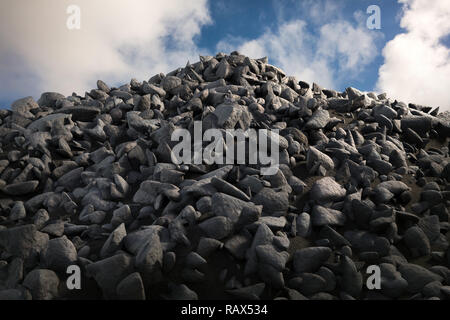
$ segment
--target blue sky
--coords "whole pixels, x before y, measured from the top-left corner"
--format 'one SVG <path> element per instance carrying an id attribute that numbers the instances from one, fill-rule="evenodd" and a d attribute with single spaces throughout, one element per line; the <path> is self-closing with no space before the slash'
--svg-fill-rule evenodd
<path id="1" fill-rule="evenodd" d="M 289 75 L 333 89 L 342 91 L 349 85 L 365 91 L 387 92 L 389 96 L 408 102 L 416 102 L 450 109 L 450 49 L 450 0 L 288 0 L 279 1 L 195 0 L 188 1 L 180 0 L 114 0 L 61 0 L 56 3 L 52 0 L 3 0 L 0 4 L 0 98 L 0 107 L 8 107 L 15 99 L 30 95 L 37 99 L 44 91 L 56 91 L 69 95 L 74 91 L 81 95 L 95 86 L 96 79 L 101 79 L 112 85 L 120 85 L 134 78 L 144 80 L 159 72 L 168 72 L 190 61 L 198 61 L 198 55 L 213 55 L 219 51 L 229 52 L 235 49 L 254 58 L 268 55 L 269 62 L 282 68 Z M 366 25 L 367 7 L 377 4 L 381 11 L 381 30 L 369 30 Z M 67 7 L 71 4 L 78 5 L 81 13 L 79 30 L 68 30 L 65 23 L 68 18 Z"/>
<path id="2" fill-rule="evenodd" d="M 264 1 L 250 0 L 246 1 L 230 0 L 220 0 L 210 3 L 210 9 L 213 23 L 202 28 L 202 32 L 196 40 L 199 46 L 214 51 L 218 43 L 217 39 L 223 39 L 230 35 L 237 35 L 245 39 L 253 39 L 262 35 L 266 29 L 276 29 L 279 23 L 298 19 L 305 20 L 308 24 L 306 29 L 313 34 L 317 34 L 318 30 L 325 22 L 312 18 L 304 7 L 310 3 L 290 0 L 284 1 Z M 339 8 L 330 16 L 325 17 L 327 22 L 334 20 L 345 20 L 356 25 L 354 14 L 359 11 L 367 18 L 371 15 L 365 12 L 369 6 L 375 4 L 379 5 L 381 9 L 382 25 L 378 32 L 384 36 L 377 44 L 377 55 L 373 61 L 365 67 L 365 71 L 356 79 L 350 79 L 346 84 L 342 84 L 335 90 L 343 90 L 348 86 L 353 86 L 369 92 L 374 89 L 378 78 L 378 70 L 384 61 L 380 51 L 387 42 L 393 39 L 402 29 L 399 24 L 399 16 L 402 7 L 397 1 L 363 0 L 349 0 L 345 1 L 335 1 Z"/>

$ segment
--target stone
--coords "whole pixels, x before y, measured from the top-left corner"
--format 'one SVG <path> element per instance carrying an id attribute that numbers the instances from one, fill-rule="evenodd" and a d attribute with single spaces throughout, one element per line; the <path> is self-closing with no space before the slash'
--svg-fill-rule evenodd
<path id="1" fill-rule="evenodd" d="M 133 272 L 133 268 L 132 259 L 128 256 L 124 254 L 118 254 L 113 256 L 87 265 L 86 268 L 87 272 L 93 277 L 99 286 L 102 290 L 105 297 L 107 298 L 116 297 L 116 288 L 119 283 L 126 277 Z"/>
<path id="2" fill-rule="evenodd" d="M 330 119 L 329 113 L 327 110 L 319 109 L 313 113 L 313 114 L 306 124 L 304 128 L 307 130 L 315 130 L 324 128 L 326 126 Z"/>
<path id="3" fill-rule="evenodd" d="M 294 271 L 299 274 L 306 272 L 314 272 L 321 267 L 323 263 L 327 261 L 330 256 L 331 252 L 332 252 L 330 248 L 326 247 L 310 247 L 306 248 L 300 249 L 294 253 L 293 260 Z"/>
<path id="4" fill-rule="evenodd" d="M 117 286 L 116 292 L 119 299 L 124 300 L 145 300 L 146 295 L 145 294 L 145 290 L 142 278 L 138 272 L 134 272 L 129 275 L 122 280 Z"/>
<path id="5" fill-rule="evenodd" d="M 434 281 L 442 282 L 442 277 L 432 272 L 421 266 L 415 264 L 409 263 L 405 263 L 400 265 L 399 269 L 398 269 L 401 274 L 402 278 L 403 278 L 407 281 L 408 285 L 407 289 L 409 293 L 414 293 L 418 292 L 422 290 L 424 286 Z"/>
<path id="6" fill-rule="evenodd" d="M 34 192 L 39 184 L 39 181 L 35 180 L 31 180 L 29 181 L 21 182 L 5 185 L 2 189 L 3 192 L 9 195 L 16 196 L 25 195 Z"/>
<path id="7" fill-rule="evenodd" d="M 73 244 L 66 236 L 62 236 L 62 237 L 49 240 L 46 248 L 42 251 L 41 255 L 41 259 L 46 268 L 61 272 L 65 272 L 68 266 L 75 264 L 77 260 L 77 250 Z"/>
<path id="8" fill-rule="evenodd" d="M 252 207 L 252 204 L 230 195 L 218 192 L 212 196 L 211 201 L 211 205 L 212 213 L 217 216 L 223 216 L 228 218 L 234 223 L 238 221 L 242 210 L 246 207 Z"/>
<path id="9" fill-rule="evenodd" d="M 12 208 L 9 217 L 9 219 L 13 221 L 24 219 L 26 216 L 26 210 L 23 202 L 21 201 L 17 201 Z"/>
<path id="10" fill-rule="evenodd" d="M 120 249 L 122 244 L 122 241 L 125 237 L 127 235 L 124 222 L 122 223 L 113 231 L 105 242 L 100 252 L 100 256 L 103 258 L 113 255 L 116 251 Z"/>
<path id="11" fill-rule="evenodd" d="M 252 199 L 255 204 L 263 206 L 263 212 L 272 213 L 276 212 L 280 214 L 284 214 L 287 210 L 289 205 L 289 201 L 287 192 L 282 191 L 278 192 L 271 188 L 264 188 L 258 192 Z"/>
<path id="12" fill-rule="evenodd" d="M 35 269 L 28 273 L 24 280 L 23 285 L 30 290 L 33 299 L 38 300 L 51 300 L 59 297 L 59 291 L 58 289 L 60 281 L 57 275 L 54 271 L 46 269 Z"/>
<path id="13" fill-rule="evenodd" d="M 339 200 L 344 198 L 346 194 L 346 190 L 338 183 L 334 179 L 330 177 L 325 177 L 315 182 L 312 187 L 310 191 L 310 195 L 311 199 L 315 200 L 320 203 L 325 203 Z"/>
<path id="14" fill-rule="evenodd" d="M 219 240 L 223 239 L 230 235 L 233 229 L 232 221 L 228 218 L 223 216 L 217 216 L 206 220 L 199 224 L 199 228 L 206 234 L 206 236 L 214 239 Z"/>
<path id="15" fill-rule="evenodd" d="M 334 169 L 334 163 L 332 159 L 327 155 L 314 147 L 310 146 L 307 155 L 307 166 L 308 170 L 311 170 L 316 164 L 320 164 L 325 170 L 330 170 Z"/>
<path id="16" fill-rule="evenodd" d="M 323 226 L 330 225 L 343 226 L 346 220 L 346 216 L 340 211 L 318 205 L 315 205 L 312 211 L 311 218 L 311 222 L 313 226 Z"/>
<path id="17" fill-rule="evenodd" d="M 404 238 L 405 243 L 411 252 L 413 256 L 417 257 L 427 255 L 429 255 L 431 251 L 430 244 L 429 240 L 425 233 L 417 226 L 413 226 L 406 231 Z"/>

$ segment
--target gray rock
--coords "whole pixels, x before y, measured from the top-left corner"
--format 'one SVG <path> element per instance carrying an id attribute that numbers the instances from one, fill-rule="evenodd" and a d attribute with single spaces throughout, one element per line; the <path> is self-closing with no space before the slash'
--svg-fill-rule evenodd
<path id="1" fill-rule="evenodd" d="M 321 129 L 325 127 L 329 121 L 330 119 L 329 113 L 327 110 L 319 109 L 313 113 L 313 114 L 306 124 L 305 127 L 306 130 L 312 130 Z"/>
<path id="2" fill-rule="evenodd" d="M 141 273 L 144 279 L 145 280 L 150 279 L 161 269 L 163 262 L 163 250 L 159 236 L 155 233 L 151 233 L 144 244 L 142 244 L 136 255 L 135 262 L 135 266 Z"/>
<path id="3" fill-rule="evenodd" d="M 286 263 L 290 255 L 286 251 L 278 252 L 273 246 L 269 245 L 260 245 L 255 248 L 257 257 L 259 262 L 265 264 L 269 264 L 278 271 L 283 271 Z"/>
<path id="4" fill-rule="evenodd" d="M 405 243 L 411 252 L 413 256 L 417 257 L 427 255 L 429 255 L 431 250 L 429 240 L 425 233 L 417 226 L 413 226 L 406 231 L 404 238 Z"/>
<path id="5" fill-rule="evenodd" d="M 293 258 L 293 262 L 294 270 L 296 273 L 300 274 L 304 272 L 314 272 L 318 270 L 323 263 L 327 261 L 330 256 L 331 252 L 332 252 L 330 248 L 326 247 L 308 247 L 310 248 L 305 248 L 297 250 L 294 254 Z"/>
<path id="6" fill-rule="evenodd" d="M 9 195 L 17 196 L 24 195 L 31 193 L 36 190 L 37 186 L 39 185 L 39 181 L 35 180 L 31 180 L 31 181 L 20 182 L 6 185 L 2 189 L 3 192 Z"/>
<path id="7" fill-rule="evenodd" d="M 93 277 L 99 286 L 102 290 L 105 297 L 110 298 L 116 296 L 116 289 L 118 284 L 127 276 L 133 272 L 133 268 L 132 259 L 128 256 L 124 254 L 118 254 L 113 256 L 87 265 L 86 268 L 87 272 Z"/>
<path id="8" fill-rule="evenodd" d="M 162 79 L 161 84 L 164 91 L 169 92 L 174 89 L 178 87 L 182 84 L 182 80 L 180 78 L 173 76 L 167 76 Z"/>
<path id="9" fill-rule="evenodd" d="M 393 298 L 397 298 L 401 296 L 405 291 L 408 286 L 408 282 L 403 278 L 402 279 L 401 273 L 397 271 L 395 266 L 391 264 L 385 263 L 379 264 L 381 275 L 381 282 L 380 284 L 382 292 L 386 295 Z"/>
<path id="10" fill-rule="evenodd" d="M 237 222 L 242 211 L 246 207 L 250 207 L 248 208 L 254 207 L 254 204 L 244 201 L 233 196 L 218 192 L 213 195 L 211 201 L 211 205 L 212 213 L 217 216 L 223 216 L 229 218 L 233 223 Z"/>
<path id="11" fill-rule="evenodd" d="M 45 269 L 35 269 L 28 273 L 24 280 L 23 285 L 30 290 L 33 299 L 38 300 L 51 300 L 59 297 L 58 289 L 60 281 L 58 277 L 54 271 Z"/>
<path id="12" fill-rule="evenodd" d="M 436 281 L 442 282 L 442 277 L 432 272 L 421 266 L 415 264 L 409 263 L 400 264 L 399 271 L 404 279 L 408 282 L 408 286 L 407 290 L 411 293 L 416 293 L 422 290 L 424 286 L 431 282 Z"/>
<path id="13" fill-rule="evenodd" d="M 61 221 L 57 221 L 46 225 L 43 229 L 42 227 L 41 232 L 43 232 L 55 237 L 61 237 L 64 233 L 64 223 Z"/>
<path id="14" fill-rule="evenodd" d="M 273 189 L 269 188 L 264 188 L 256 194 L 252 199 L 255 204 L 263 206 L 263 212 L 267 212 L 274 216 L 274 212 L 278 215 L 284 214 L 287 210 L 289 205 L 289 201 L 287 192 L 282 191 L 278 192 Z"/>
<path id="15" fill-rule="evenodd" d="M 325 203 L 333 201 L 337 201 L 344 198 L 346 194 L 346 190 L 331 177 L 325 177 L 315 182 L 312 187 L 310 191 L 310 198 L 319 202 L 320 203 Z"/>
<path id="16" fill-rule="evenodd" d="M 217 216 L 206 220 L 199 224 L 200 229 L 209 237 L 214 239 L 219 240 L 223 239 L 227 237 L 232 233 L 233 229 L 233 225 L 232 221 L 228 218 L 223 216 Z"/>
<path id="17" fill-rule="evenodd" d="M 311 232 L 311 219 L 309 214 L 305 212 L 303 212 L 297 216 L 296 223 L 296 227 L 297 235 L 301 236 L 302 237 L 308 237 Z"/>
<path id="18" fill-rule="evenodd" d="M 126 231 L 124 223 L 121 223 L 110 235 L 106 241 L 101 249 L 100 254 L 101 258 L 105 258 L 112 255 L 118 250 L 121 248 L 122 242 L 122 241 L 127 234 Z"/>
<path id="19" fill-rule="evenodd" d="M 134 272 L 123 279 L 118 285 L 116 290 L 118 298 L 122 300 L 145 300 L 146 294 L 145 296 L 145 291 L 143 281 L 139 273 L 138 272 Z"/>
<path id="20" fill-rule="evenodd" d="M 30 96 L 14 101 L 11 105 L 11 109 L 12 111 L 21 115 L 27 118 L 33 118 L 33 114 L 29 111 L 39 108 L 39 106 L 31 96 Z"/>
<path id="21" fill-rule="evenodd" d="M 338 278 L 338 282 L 341 289 L 353 297 L 357 298 L 361 292 L 363 283 L 362 275 L 358 271 L 353 261 L 347 256 L 343 256 L 341 259 L 341 262 L 339 266 L 340 272 L 341 277 Z"/>
<path id="22" fill-rule="evenodd" d="M 259 300 L 265 288 L 265 284 L 263 283 L 258 283 L 253 285 L 236 289 L 225 291 L 230 295 L 239 299 L 250 300 Z"/>
<path id="23" fill-rule="evenodd" d="M 65 236 L 61 236 L 63 237 L 52 239 L 49 241 L 47 246 L 41 254 L 41 258 L 43 263 L 45 267 L 56 271 L 65 272 L 68 266 L 75 264 L 77 260 L 77 252 L 75 247 L 71 241 Z"/>
<path id="24" fill-rule="evenodd" d="M 9 219 L 13 221 L 24 219 L 26 216 L 26 210 L 23 202 L 21 201 L 17 201 L 12 208 L 9 217 Z"/>
<path id="25" fill-rule="evenodd" d="M 171 293 L 166 297 L 170 300 L 198 300 L 198 296 L 195 291 L 192 290 L 184 284 L 170 284 L 169 286 Z"/>
<path id="26" fill-rule="evenodd" d="M 312 170 L 315 165 L 319 164 L 326 170 L 330 170 L 334 169 L 334 163 L 332 159 L 327 155 L 323 153 L 314 147 L 310 146 L 307 155 L 307 166 L 308 170 Z"/>
<path id="27" fill-rule="evenodd" d="M 223 243 L 218 240 L 212 238 L 208 238 L 202 237 L 199 241 L 197 249 L 197 253 L 203 257 L 205 258 L 207 257 L 214 252 L 219 249 L 223 246 Z"/>
<path id="28" fill-rule="evenodd" d="M 317 226 L 334 225 L 340 226 L 344 225 L 346 220 L 346 216 L 340 211 L 318 205 L 315 205 L 312 211 L 311 218 L 311 222 L 313 226 Z"/>
<path id="29" fill-rule="evenodd" d="M 250 201 L 250 199 L 247 194 L 237 188 L 231 184 L 221 179 L 214 177 L 211 179 L 211 183 L 218 191 L 226 194 L 244 201 Z M 213 200 L 214 202 L 214 198 L 213 196 Z"/>
<path id="30" fill-rule="evenodd" d="M 37 231 L 35 225 L 25 225 L 2 230 L 0 230 L 0 247 L 6 252 L 13 256 L 19 257 L 25 259 L 31 258 L 41 251 L 42 249 L 46 247 L 49 237 L 45 234 Z"/>

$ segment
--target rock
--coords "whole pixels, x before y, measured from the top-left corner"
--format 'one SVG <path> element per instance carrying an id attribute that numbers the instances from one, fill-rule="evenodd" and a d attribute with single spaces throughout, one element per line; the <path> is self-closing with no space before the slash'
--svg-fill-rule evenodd
<path id="1" fill-rule="evenodd" d="M 186 257 L 185 263 L 187 267 L 192 268 L 197 268 L 207 264 L 207 261 L 201 256 L 198 253 L 194 252 L 190 252 Z"/>
<path id="2" fill-rule="evenodd" d="M 38 300 L 51 300 L 59 297 L 58 289 L 60 281 L 58 277 L 54 271 L 46 269 L 35 269 L 28 273 L 24 280 L 23 285 L 30 290 L 33 299 Z"/>
<path id="3" fill-rule="evenodd" d="M 300 214 L 299 214 L 296 220 L 296 225 L 297 235 L 301 236 L 302 237 L 308 237 L 311 232 L 311 224 L 310 220 L 311 220 L 309 213 L 304 212 Z"/>
<path id="4" fill-rule="evenodd" d="M 263 206 L 263 211 L 269 213 L 273 214 L 275 212 L 278 214 L 283 214 L 287 211 L 289 204 L 288 194 L 282 191 L 278 192 L 270 188 L 264 188 L 256 194 L 252 199 L 255 204 Z"/>
<path id="5" fill-rule="evenodd" d="M 55 237 L 61 237 L 64 233 L 64 223 L 61 221 L 56 221 L 58 222 L 51 223 L 47 225 L 43 228 L 42 227 L 41 232 L 43 232 Z"/>
<path id="6" fill-rule="evenodd" d="M 121 248 L 122 242 L 122 241 L 125 237 L 127 235 L 124 223 L 121 223 L 110 235 L 106 241 L 101 249 L 100 254 L 101 258 L 105 258 L 112 255 L 118 250 Z"/>
<path id="7" fill-rule="evenodd" d="M 44 265 L 48 268 L 56 271 L 65 272 L 68 266 L 75 264 L 77 260 L 77 252 L 75 247 L 71 241 L 65 236 L 49 240 L 47 246 L 41 254 L 41 259 Z"/>
<path id="8" fill-rule="evenodd" d="M 39 181 L 35 180 L 31 180 L 31 181 L 20 182 L 6 185 L 2 190 L 6 194 L 14 196 L 18 196 L 27 194 L 32 193 L 36 189 L 39 184 Z"/>
<path id="9" fill-rule="evenodd" d="M 413 256 L 420 256 L 429 255 L 431 249 L 429 240 L 425 233 L 419 227 L 416 226 L 409 228 L 406 232 L 404 236 L 404 240 L 407 246 L 410 250 Z"/>
<path id="10" fill-rule="evenodd" d="M 31 258 L 35 256 L 44 248 L 46 247 L 48 240 L 48 235 L 42 233 L 36 230 L 36 227 L 33 225 L 25 225 L 2 230 L 0 230 L 0 247 L 8 253 L 13 256 L 19 257 L 25 259 Z"/>
<path id="11" fill-rule="evenodd" d="M 431 282 L 436 281 L 442 282 L 442 277 L 430 271 L 425 268 L 415 264 L 409 263 L 405 263 L 400 265 L 399 270 L 403 278 L 407 281 L 408 285 L 407 289 L 409 293 L 414 293 L 418 292 L 422 290 L 424 286 Z"/>
<path id="12" fill-rule="evenodd" d="M 155 233 L 151 233 L 144 244 L 141 245 L 136 255 L 135 262 L 135 266 L 141 273 L 143 277 L 146 282 L 150 279 L 154 278 L 155 275 L 162 266 L 163 262 L 163 250 L 159 236 Z"/>
<path id="13" fill-rule="evenodd" d="M 321 292 L 325 289 L 327 284 L 326 283 L 325 279 L 318 275 L 313 273 L 302 273 L 301 278 L 302 280 L 299 286 L 299 291 L 303 294 L 307 296 L 320 292 Z"/>
<path id="14" fill-rule="evenodd" d="M 313 272 L 317 271 L 324 262 L 327 261 L 331 253 L 331 249 L 327 247 L 307 247 L 309 248 L 304 248 L 296 251 L 294 255 L 293 260 L 294 271 L 298 274 L 305 272 Z"/>
<path id="15" fill-rule="evenodd" d="M 202 237 L 199 241 L 197 249 L 197 253 L 203 257 L 205 258 L 207 257 L 215 251 L 219 249 L 223 246 L 223 243 L 215 239 Z"/>
<path id="16" fill-rule="evenodd" d="M 26 216 L 26 210 L 23 202 L 21 201 L 17 201 L 14 205 L 10 212 L 9 219 L 13 221 L 24 219 Z"/>
<path id="17" fill-rule="evenodd" d="M 198 300 L 198 295 L 193 290 L 189 289 L 190 288 L 183 284 L 176 285 L 178 284 L 170 284 L 169 287 L 171 291 L 169 296 L 166 297 L 170 300 Z"/>
<path id="18" fill-rule="evenodd" d="M 11 104 L 11 109 L 12 111 L 21 115 L 27 118 L 33 118 L 33 114 L 29 112 L 32 110 L 38 109 L 40 107 L 39 106 L 31 96 L 29 96 L 15 101 Z"/>
<path id="19" fill-rule="evenodd" d="M 294 300 L 418 299 L 443 300 L 448 298 L 450 252 L 448 234 L 449 229 L 450 173 L 448 142 L 450 131 L 449 115 L 426 106 L 404 103 L 384 94 L 365 93 L 353 88 L 340 92 L 296 79 L 269 63 L 267 58 L 253 59 L 236 52 L 200 57 L 200 61 L 187 64 L 166 74 L 159 73 L 142 82 L 135 79 L 112 89 L 101 80 L 83 95 L 45 92 L 36 103 L 31 96 L 14 101 L 10 110 L 0 109 L 0 245 L 0 299 L 82 299 L 87 297 L 113 299 L 165 298 L 171 299 L 228 298 Z M 235 161 L 228 164 L 203 161 L 204 151 L 214 146 L 201 138 L 207 129 L 214 129 L 224 140 L 243 133 L 247 143 L 222 150 Z M 81 268 L 84 290 L 60 291 L 67 266 L 75 264 Z M 367 265 L 380 265 L 382 290 L 369 290 L 363 282 Z M 278 149 L 278 163 L 272 163 L 270 175 L 265 161 L 274 148 Z M 259 150 L 250 144 L 256 131 Z M 177 153 L 186 157 L 182 163 L 174 162 Z M 264 151 L 262 140 L 273 146 Z M 219 158 L 222 151 L 216 148 L 213 155 Z"/>
<path id="20" fill-rule="evenodd" d="M 380 267 L 381 277 L 381 289 L 383 293 L 388 296 L 393 298 L 397 298 L 401 296 L 404 292 L 408 286 L 408 282 L 402 278 L 401 274 L 397 271 L 395 266 L 391 264 L 386 263 L 382 263 L 379 267 Z"/>
<path id="21" fill-rule="evenodd" d="M 90 121 L 100 114 L 100 109 L 94 107 L 84 106 L 72 106 L 68 107 L 65 107 L 58 110 L 58 113 L 64 113 L 71 114 L 72 116 L 72 120 L 75 121 L 86 121 L 84 122 Z"/>
<path id="22" fill-rule="evenodd" d="M 132 259 L 128 256 L 124 254 L 118 254 L 113 256 L 87 265 L 86 268 L 87 272 L 93 277 L 99 286 L 102 290 L 106 298 L 110 297 L 114 297 L 116 293 L 116 288 L 119 283 L 127 276 L 133 272 Z"/>
<path id="23" fill-rule="evenodd" d="M 333 201 L 337 201 L 345 197 L 346 193 L 345 189 L 333 179 L 329 177 L 325 177 L 315 182 L 312 187 L 310 191 L 310 195 L 311 199 L 315 200 L 320 203 L 325 203 Z"/>
<path id="24" fill-rule="evenodd" d="M 346 218 L 344 214 L 340 211 L 318 205 L 316 205 L 313 209 L 311 216 L 311 222 L 313 226 L 317 226 L 334 225 L 341 226 L 345 224 Z"/>
<path id="25" fill-rule="evenodd" d="M 330 118 L 328 110 L 318 109 L 313 114 L 306 124 L 305 127 L 306 130 L 315 130 L 324 128 L 327 124 Z"/>
<path id="26" fill-rule="evenodd" d="M 125 205 L 121 207 L 115 210 L 114 210 L 112 219 L 111 220 L 111 224 L 114 226 L 119 226 L 119 225 L 130 221 L 132 217 L 130 207 L 127 205 Z"/>
<path id="27" fill-rule="evenodd" d="M 164 91 L 169 92 L 174 89 L 180 86 L 182 82 L 180 78 L 173 76 L 167 76 L 162 79 L 161 84 Z"/>
<path id="28" fill-rule="evenodd" d="M 237 259 L 243 260 L 245 257 L 247 250 L 250 246 L 252 241 L 252 239 L 251 235 L 247 232 L 241 232 L 241 233 L 233 235 L 225 242 L 224 247 L 227 251 Z"/>
<path id="29" fill-rule="evenodd" d="M 358 297 L 362 289 L 363 282 L 362 275 L 358 272 L 354 263 L 349 257 L 345 256 L 341 257 L 341 262 L 339 266 L 341 276 L 338 280 L 339 285 L 342 290 L 347 293 L 356 298 Z"/>
<path id="30" fill-rule="evenodd" d="M 221 179 L 214 177 L 211 180 L 211 184 L 220 192 L 222 192 L 226 194 L 244 201 L 250 201 L 250 199 L 247 194 L 237 188 L 231 184 Z M 213 196 L 213 200 L 214 202 L 214 198 Z"/>
<path id="31" fill-rule="evenodd" d="M 283 271 L 286 263 L 289 257 L 288 253 L 286 251 L 282 252 L 278 252 L 273 246 L 269 245 L 260 245 L 255 248 L 258 259 L 261 263 L 268 264 L 278 271 Z"/>
<path id="32" fill-rule="evenodd" d="M 423 231 L 426 235 L 431 243 L 437 240 L 440 236 L 440 224 L 439 217 L 435 215 L 430 215 L 432 216 L 425 217 L 421 219 L 420 220 L 418 224 L 418 225 Z"/>
<path id="33" fill-rule="evenodd" d="M 231 220 L 229 218 L 221 216 L 215 216 L 217 217 L 210 218 L 199 224 L 200 229 L 209 237 L 215 239 L 220 240 L 225 238 L 230 235 L 233 229 L 233 225 Z"/>
<path id="34" fill-rule="evenodd" d="M 56 101 L 61 100 L 65 98 L 62 94 L 54 92 L 44 92 L 46 93 L 42 93 L 40 99 L 36 102 L 41 106 L 54 107 L 56 102 Z"/>
<path id="35" fill-rule="evenodd" d="M 263 283 L 258 283 L 253 285 L 236 289 L 231 290 L 227 290 L 227 293 L 236 298 L 244 300 L 259 300 L 265 288 L 265 284 Z"/>
<path id="36" fill-rule="evenodd" d="M 317 149 L 314 147 L 310 146 L 307 155 L 307 166 L 308 170 L 311 170 L 315 165 L 319 164 L 326 170 L 330 170 L 334 169 L 334 163 L 332 159 L 327 155 L 326 154 L 321 152 Z"/>
<path id="37" fill-rule="evenodd" d="M 144 284 L 140 275 L 137 271 L 129 275 L 122 280 L 118 285 L 116 290 L 118 298 L 122 300 L 145 300 L 146 295 L 145 294 Z"/>
<path id="38" fill-rule="evenodd" d="M 246 207 L 251 207 L 252 204 L 232 196 L 222 193 L 218 192 L 213 195 L 211 199 L 211 208 L 213 213 L 217 216 L 223 216 L 228 218 L 234 223 L 238 221 L 242 210 Z"/>

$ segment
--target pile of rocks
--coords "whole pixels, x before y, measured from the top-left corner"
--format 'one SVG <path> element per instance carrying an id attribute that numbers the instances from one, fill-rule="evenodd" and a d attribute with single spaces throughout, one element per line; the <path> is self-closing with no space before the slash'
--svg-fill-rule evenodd
<path id="1" fill-rule="evenodd" d="M 0 110 L 0 299 L 59 299 L 82 298 L 133 299 L 398 299 L 448 299 L 450 295 L 449 205 L 450 201 L 449 122 L 432 108 L 390 100 L 384 94 L 364 93 L 352 88 L 340 93 L 296 80 L 264 59 L 252 59 L 234 52 L 229 55 L 206 56 L 166 75 L 159 74 L 142 83 L 135 80 L 118 88 L 110 88 L 103 82 L 83 96 L 44 93 L 37 102 L 30 97 L 15 101 L 9 110 Z M 192 129 L 194 121 L 202 121 L 204 128 L 279 129 L 280 166 L 275 175 L 262 176 L 259 165 L 173 164 L 171 133 L 178 128 Z M 67 267 L 77 265 L 81 272 L 81 289 L 68 290 L 66 283 Z M 379 266 L 381 273 L 381 289 L 370 290 L 366 285 L 369 265 Z"/>

